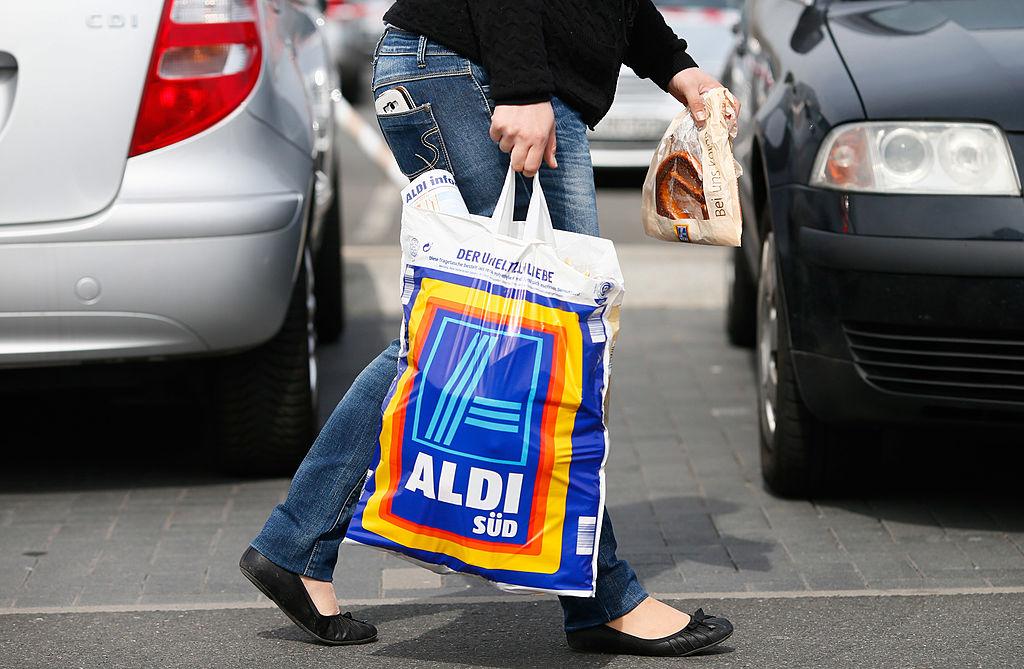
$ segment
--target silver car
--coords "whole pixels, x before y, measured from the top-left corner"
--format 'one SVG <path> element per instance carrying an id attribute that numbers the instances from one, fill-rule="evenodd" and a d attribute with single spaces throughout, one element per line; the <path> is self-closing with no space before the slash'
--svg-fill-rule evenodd
<path id="1" fill-rule="evenodd" d="M 630 68 L 623 66 L 619 75 L 615 99 L 607 115 L 589 134 L 592 159 L 595 168 L 647 168 L 658 142 L 672 119 L 681 109 L 680 104 L 651 81 L 638 78 Z M 740 19 L 739 0 L 654 0 L 670 27 L 688 42 L 688 51 L 700 66 L 712 76 L 721 78 L 726 59 L 735 39 L 733 29 Z"/>
<path id="2" fill-rule="evenodd" d="M 85 4 L 72 0 L 5 3 L 0 21 L 0 368 L 209 355 L 221 462 L 240 471 L 278 471 L 294 465 L 316 430 L 316 341 L 337 338 L 341 326 L 340 243 L 332 111 L 338 92 L 320 31 L 324 21 L 315 6 L 288 0 L 139 0 Z"/>

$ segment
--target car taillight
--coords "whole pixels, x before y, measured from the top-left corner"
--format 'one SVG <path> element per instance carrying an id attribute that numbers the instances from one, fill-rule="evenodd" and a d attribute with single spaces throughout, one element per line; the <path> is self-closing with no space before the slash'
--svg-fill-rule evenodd
<path id="1" fill-rule="evenodd" d="M 344 11 L 343 5 L 345 4 L 345 0 L 326 0 L 325 9 L 324 13 L 329 17 L 333 17 L 333 15 L 339 11 Z"/>
<path id="2" fill-rule="evenodd" d="M 158 29 L 129 154 L 134 156 L 172 144 L 205 130 L 229 114 L 249 95 L 257 80 L 262 59 L 258 28 L 256 0 L 166 0 Z"/>

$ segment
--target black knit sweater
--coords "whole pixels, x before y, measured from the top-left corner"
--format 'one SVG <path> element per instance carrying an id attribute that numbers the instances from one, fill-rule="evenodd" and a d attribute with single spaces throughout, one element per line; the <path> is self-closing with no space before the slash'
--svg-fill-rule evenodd
<path id="1" fill-rule="evenodd" d="M 591 128 L 607 113 L 613 99 L 620 65 L 626 63 L 641 77 L 649 78 L 664 89 L 677 72 L 697 65 L 686 52 L 686 42 L 676 36 L 650 0 L 397 0 L 383 19 L 396 27 L 423 35 L 486 67 L 491 78 L 491 94 L 497 104 L 524 104 L 548 100 L 553 93 L 578 110 Z"/>

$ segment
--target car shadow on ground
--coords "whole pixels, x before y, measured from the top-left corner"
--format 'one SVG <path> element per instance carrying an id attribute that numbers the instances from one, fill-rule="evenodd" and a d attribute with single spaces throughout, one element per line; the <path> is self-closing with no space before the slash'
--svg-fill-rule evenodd
<path id="1" fill-rule="evenodd" d="M 1024 468 L 1024 428 L 934 428 L 888 427 L 873 433 L 855 451 L 839 454 L 829 487 L 817 499 L 830 505 L 892 521 L 924 525 L 934 525 L 949 529 L 997 530 L 1008 532 L 1024 532 L 1024 499 L 1020 494 L 1020 473 Z"/>
<path id="2" fill-rule="evenodd" d="M 213 443 L 211 412 L 204 390 L 210 371 L 210 360 L 191 360 L 177 363 L 86 365 L 32 369 L 0 370 L 0 440 L 7 460 L 0 472 L 0 492 L 58 492 L 128 487 L 197 486 L 238 482 L 239 478 L 219 471 L 211 454 Z M 379 319 L 361 319 L 349 321 L 340 342 L 320 347 L 320 418 L 323 422 L 359 372 L 390 340 L 396 327 Z"/>
<path id="3" fill-rule="evenodd" d="M 883 521 L 953 530 L 1024 532 L 1024 498 L 1020 494 L 1020 472 L 1024 470 L 1024 427 L 1016 430 L 971 428 L 917 429 L 903 427 L 882 430 L 871 443 L 865 445 L 864 453 L 844 458 L 840 471 L 833 474 L 842 480 L 830 493 L 817 498 L 826 504 L 860 514 L 873 516 Z"/>
<path id="4" fill-rule="evenodd" d="M 1003 422 L 971 425 L 899 426 L 877 426 L 869 430 L 856 429 L 844 435 L 844 445 L 832 452 L 829 479 L 814 499 L 830 505 L 876 516 L 883 520 L 939 525 L 960 529 L 996 529 L 1013 532 L 1024 531 L 1024 499 L 1020 494 L 1020 472 L 1024 470 L 1024 420 L 1016 424 Z M 756 357 L 750 353 L 750 369 L 756 376 Z M 936 516 L 936 510 L 946 510 L 941 520 Z"/>

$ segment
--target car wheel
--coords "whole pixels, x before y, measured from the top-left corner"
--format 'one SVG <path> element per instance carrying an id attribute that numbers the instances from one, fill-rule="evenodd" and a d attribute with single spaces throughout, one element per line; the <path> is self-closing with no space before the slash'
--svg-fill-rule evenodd
<path id="1" fill-rule="evenodd" d="M 361 103 L 364 99 L 368 97 L 368 85 L 363 74 L 359 68 L 348 69 L 343 67 L 340 71 L 340 87 L 343 95 L 348 102 L 354 105 Z"/>
<path id="2" fill-rule="evenodd" d="M 735 346 L 746 348 L 754 348 L 756 336 L 756 320 L 757 298 L 756 285 L 744 253 L 740 247 L 733 249 L 732 266 L 732 277 L 727 299 L 726 318 L 726 330 L 729 342 Z"/>
<path id="3" fill-rule="evenodd" d="M 820 490 L 825 474 L 825 459 L 828 435 L 826 427 L 809 412 L 800 395 L 791 357 L 787 319 L 776 263 L 774 232 L 767 232 L 762 247 L 759 281 L 757 287 L 756 328 L 756 368 L 758 387 L 757 397 L 760 434 L 761 469 L 764 480 L 772 491 L 783 496 L 806 496 Z"/>
<path id="4" fill-rule="evenodd" d="M 317 340 L 314 322 L 316 311 L 312 258 L 307 248 L 293 291 L 285 320 L 279 332 L 268 342 L 253 350 L 218 361 L 216 384 L 216 445 L 221 466 L 230 472 L 248 475 L 286 475 L 292 473 L 307 451 L 317 428 Z"/>
<path id="5" fill-rule="evenodd" d="M 315 292 L 317 307 L 315 324 L 319 343 L 333 343 L 340 337 L 344 326 L 344 306 L 343 263 L 341 255 L 342 244 L 341 197 L 339 171 L 335 169 L 332 185 L 334 193 L 333 202 L 324 217 L 321 243 L 314 262 L 316 279 Z"/>

